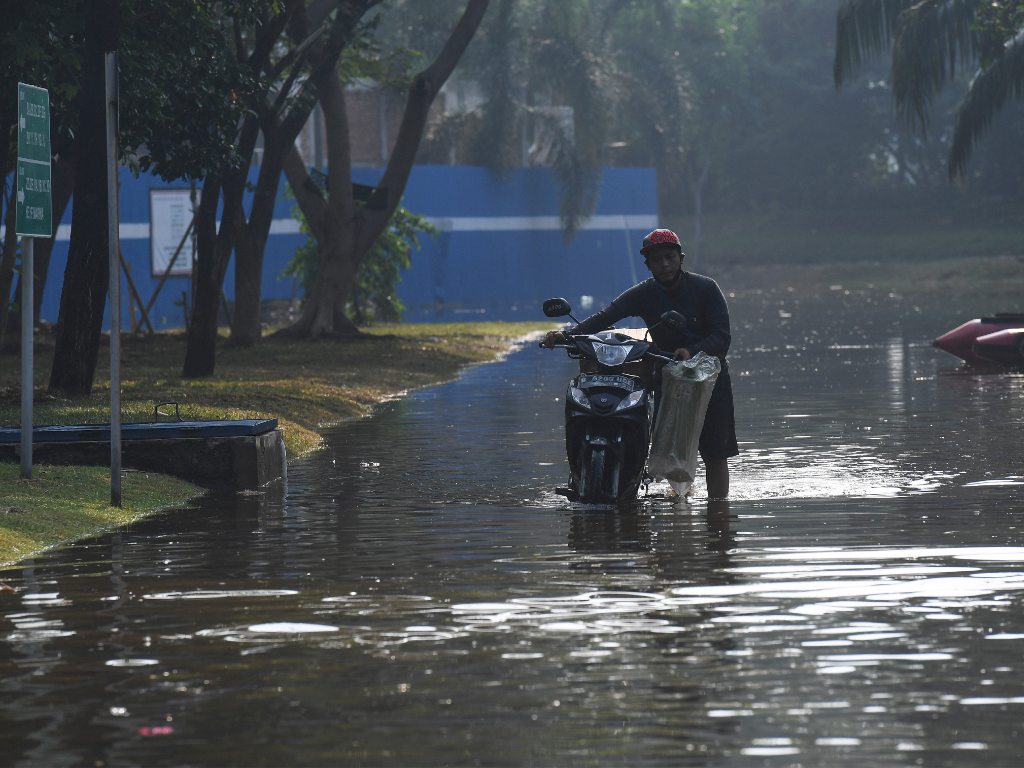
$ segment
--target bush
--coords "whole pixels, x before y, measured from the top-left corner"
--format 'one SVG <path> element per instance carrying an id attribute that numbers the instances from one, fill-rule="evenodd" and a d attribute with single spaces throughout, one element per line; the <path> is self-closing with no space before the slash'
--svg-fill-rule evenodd
<path id="1" fill-rule="evenodd" d="M 420 250 L 419 237 L 422 232 L 434 236 L 438 231 L 422 216 L 414 214 L 399 205 L 389 223 L 365 257 L 356 275 L 356 284 L 346 310 L 347 316 L 358 325 L 370 325 L 377 321 L 386 322 L 401 321 L 405 308 L 397 294 L 396 285 L 401 279 L 401 271 L 409 268 L 412 249 Z M 297 277 L 303 291 L 303 306 L 315 283 L 318 260 L 317 244 L 297 203 L 292 209 L 292 215 L 300 221 L 300 231 L 307 235 L 307 242 L 298 248 L 280 276 Z M 286 188 L 285 195 L 294 199 L 290 188 Z"/>

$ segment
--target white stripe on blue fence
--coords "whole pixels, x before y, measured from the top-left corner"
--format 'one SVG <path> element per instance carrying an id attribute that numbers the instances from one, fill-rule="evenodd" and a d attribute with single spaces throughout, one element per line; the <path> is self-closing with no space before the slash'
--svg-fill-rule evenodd
<path id="1" fill-rule="evenodd" d="M 535 231 L 557 231 L 563 227 L 559 216 L 500 216 L 496 217 L 427 217 L 430 223 L 443 232 Z M 583 222 L 580 228 L 584 230 L 652 230 L 658 227 L 658 217 L 654 215 L 597 215 Z M 120 223 L 119 234 L 122 240 L 150 239 L 150 223 Z M 299 221 L 292 218 L 272 220 L 269 235 L 300 234 Z M 61 224 L 57 229 L 56 241 L 70 241 L 71 224 Z M 5 228 L 0 226 L 0 239 L 4 234 Z"/>

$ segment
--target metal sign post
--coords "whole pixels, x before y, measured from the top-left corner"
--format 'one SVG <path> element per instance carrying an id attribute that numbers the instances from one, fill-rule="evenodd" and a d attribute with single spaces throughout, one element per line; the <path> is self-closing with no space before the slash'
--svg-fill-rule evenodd
<path id="1" fill-rule="evenodd" d="M 24 479 L 31 479 L 33 460 L 32 452 L 33 441 L 34 353 L 33 345 L 34 317 L 33 269 L 34 271 L 33 245 L 34 237 L 22 237 L 22 259 L 21 334 L 22 354 L 21 399 L 21 449 L 20 476 Z"/>
<path id="2" fill-rule="evenodd" d="M 32 473 L 34 362 L 33 338 L 34 322 L 34 274 L 33 237 L 51 237 L 52 231 L 50 125 L 48 90 L 18 82 L 18 142 L 16 212 L 16 234 L 22 235 L 22 294 L 21 298 L 22 320 L 21 436 L 21 453 L 20 476 L 30 480 Z"/>
<path id="3" fill-rule="evenodd" d="M 117 163 L 118 78 L 116 52 L 105 52 L 105 83 L 108 215 L 110 338 L 111 476 L 111 506 L 121 507 L 121 402 L 120 379 L 120 329 L 121 323 L 119 222 L 117 176 Z"/>

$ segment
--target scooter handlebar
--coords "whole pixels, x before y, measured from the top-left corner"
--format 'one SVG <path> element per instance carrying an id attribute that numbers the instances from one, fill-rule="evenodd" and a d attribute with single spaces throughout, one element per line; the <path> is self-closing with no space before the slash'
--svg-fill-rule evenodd
<path id="1" fill-rule="evenodd" d="M 666 355 L 663 351 L 652 342 L 645 355 L 645 357 L 652 358 L 666 362 L 673 362 L 674 358 L 670 355 Z"/>

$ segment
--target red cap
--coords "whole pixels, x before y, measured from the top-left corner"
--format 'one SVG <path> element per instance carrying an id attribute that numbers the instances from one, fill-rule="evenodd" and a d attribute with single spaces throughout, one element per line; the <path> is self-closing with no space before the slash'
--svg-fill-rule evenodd
<path id="1" fill-rule="evenodd" d="M 640 253 L 645 256 L 655 246 L 667 243 L 675 245 L 682 254 L 681 244 L 675 233 L 667 229 L 657 229 L 648 234 L 644 239 Z"/>

